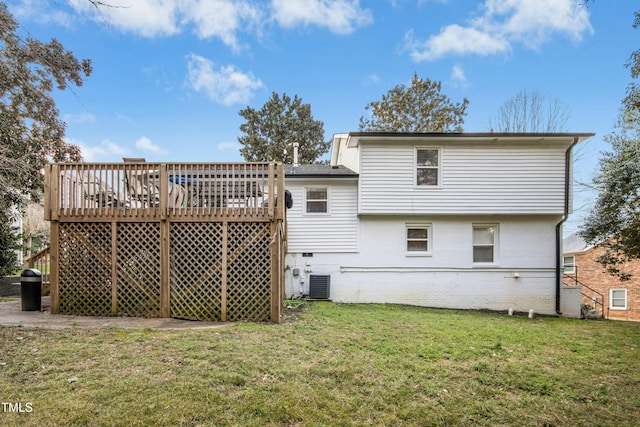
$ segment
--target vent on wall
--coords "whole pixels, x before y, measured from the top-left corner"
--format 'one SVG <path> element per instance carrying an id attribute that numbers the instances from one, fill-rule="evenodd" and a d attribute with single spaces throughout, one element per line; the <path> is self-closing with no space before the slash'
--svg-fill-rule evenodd
<path id="1" fill-rule="evenodd" d="M 314 299 L 329 299 L 330 293 L 330 275 L 310 275 L 309 286 L 309 298 Z"/>

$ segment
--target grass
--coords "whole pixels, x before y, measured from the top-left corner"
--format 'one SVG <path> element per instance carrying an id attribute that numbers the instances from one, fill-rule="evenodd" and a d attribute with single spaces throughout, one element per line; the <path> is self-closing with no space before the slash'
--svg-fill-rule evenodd
<path id="1" fill-rule="evenodd" d="M 0 412 L 0 424 L 45 426 L 74 425 L 136 426 L 279 425 L 485 425 L 560 426 L 636 424 L 640 407 L 640 323 L 526 317 L 386 305 L 346 305 L 314 301 L 292 315 L 281 325 L 241 323 L 223 329 L 166 331 L 74 328 L 56 331 L 0 327 L 0 402 L 32 403 L 32 413 Z"/>

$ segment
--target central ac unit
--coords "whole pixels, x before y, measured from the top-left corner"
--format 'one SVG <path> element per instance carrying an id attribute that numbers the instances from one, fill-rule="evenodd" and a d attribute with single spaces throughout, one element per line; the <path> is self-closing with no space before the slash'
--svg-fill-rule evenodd
<path id="1" fill-rule="evenodd" d="M 309 298 L 314 299 L 321 299 L 328 300 L 330 296 L 330 275 L 310 275 L 309 286 Z"/>

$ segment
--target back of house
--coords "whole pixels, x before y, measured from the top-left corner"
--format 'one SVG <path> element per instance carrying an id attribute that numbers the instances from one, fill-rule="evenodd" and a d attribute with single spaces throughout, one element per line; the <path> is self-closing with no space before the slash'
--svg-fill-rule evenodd
<path id="1" fill-rule="evenodd" d="M 359 132 L 334 135 L 330 165 L 287 166 L 286 185 L 296 203 L 288 212 L 288 248 L 285 287 L 287 295 L 304 295 L 349 303 L 392 303 L 449 308 L 530 311 L 579 317 L 579 292 L 561 285 L 561 226 L 571 209 L 571 152 L 573 147 L 593 135 L 584 133 L 541 134 L 441 133 L 428 134 Z"/>

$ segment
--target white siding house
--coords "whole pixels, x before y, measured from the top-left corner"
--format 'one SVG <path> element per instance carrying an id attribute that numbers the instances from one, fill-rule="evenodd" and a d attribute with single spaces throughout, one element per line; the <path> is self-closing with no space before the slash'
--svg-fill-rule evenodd
<path id="1" fill-rule="evenodd" d="M 286 172 L 286 187 L 293 194 L 294 206 L 288 213 L 289 232 L 287 294 L 313 294 L 308 282 L 314 276 L 330 276 L 328 297 L 335 301 L 350 303 L 394 303 L 434 307 L 526 311 L 548 314 L 562 313 L 561 256 L 561 226 L 570 210 L 570 174 L 571 148 L 593 134 L 497 134 L 493 133 L 429 134 L 364 133 L 337 134 L 333 141 L 331 165 L 289 167 Z"/>
<path id="2" fill-rule="evenodd" d="M 23 216 L 20 210 L 17 205 L 12 205 L 9 211 L 9 216 L 12 220 L 10 225 L 15 228 L 18 235 L 22 237 L 23 229 Z M 17 261 L 20 266 L 23 262 L 23 254 L 22 249 L 17 249 L 15 252 L 17 257 Z"/>

